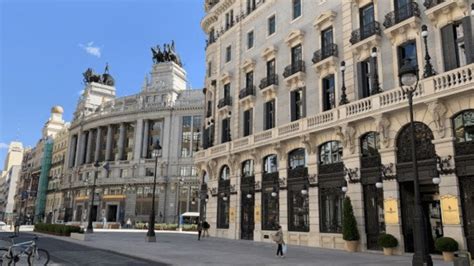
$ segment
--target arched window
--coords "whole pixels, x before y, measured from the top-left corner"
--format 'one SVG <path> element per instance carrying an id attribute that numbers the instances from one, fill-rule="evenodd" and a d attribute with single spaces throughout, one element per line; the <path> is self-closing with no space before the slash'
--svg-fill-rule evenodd
<path id="1" fill-rule="evenodd" d="M 272 154 L 267 156 L 263 159 L 263 173 L 266 174 L 270 173 L 274 173 L 278 171 L 277 156 L 278 155 Z"/>
<path id="2" fill-rule="evenodd" d="M 302 148 L 298 148 L 300 149 L 296 149 L 290 152 L 288 158 L 288 166 L 290 170 L 302 167 L 305 167 L 305 150 Z"/>
<path id="3" fill-rule="evenodd" d="M 230 176 L 230 168 L 226 165 L 222 167 L 220 174 L 220 180 L 229 180 Z"/>
<path id="4" fill-rule="evenodd" d="M 466 110 L 459 114 L 453 118 L 453 123 L 455 139 L 456 143 L 461 143 L 470 141 L 474 141 L 474 110 Z"/>
<path id="5" fill-rule="evenodd" d="M 323 165 L 337 163 L 342 161 L 343 149 L 339 141 L 330 141 L 321 145 L 319 149 L 320 153 L 319 160 L 320 164 Z"/>
<path id="6" fill-rule="evenodd" d="M 361 137 L 361 151 L 362 157 L 370 157 L 379 155 L 378 151 L 380 147 L 379 134 L 380 133 L 374 132 L 368 132 Z"/>
<path id="7" fill-rule="evenodd" d="M 247 160 L 242 163 L 242 177 L 249 177 L 254 175 L 254 165 L 253 160 Z"/>
<path id="8" fill-rule="evenodd" d="M 434 138 L 433 133 L 429 127 L 423 123 L 419 122 L 414 122 L 415 135 L 416 157 L 417 160 L 424 160 L 429 159 L 436 158 L 435 149 L 434 145 L 431 143 Z M 410 162 L 412 161 L 411 134 L 410 124 L 408 124 L 402 128 L 397 139 L 397 163 Z"/>

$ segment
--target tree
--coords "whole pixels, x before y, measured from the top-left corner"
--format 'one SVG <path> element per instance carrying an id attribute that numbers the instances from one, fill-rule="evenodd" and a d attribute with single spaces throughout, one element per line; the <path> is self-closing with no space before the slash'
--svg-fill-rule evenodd
<path id="1" fill-rule="evenodd" d="M 351 201 L 349 197 L 345 197 L 343 204 L 343 220 L 342 227 L 343 239 L 347 241 L 356 241 L 360 239 L 360 237 L 357 226 L 357 222 L 354 215 L 352 206 Z"/>

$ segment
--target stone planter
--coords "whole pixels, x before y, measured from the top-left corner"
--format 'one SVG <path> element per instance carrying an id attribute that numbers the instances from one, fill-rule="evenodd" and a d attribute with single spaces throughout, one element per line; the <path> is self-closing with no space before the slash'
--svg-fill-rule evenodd
<path id="1" fill-rule="evenodd" d="M 88 234 L 71 233 L 70 237 L 73 239 L 78 240 L 84 241 L 88 241 L 89 239 L 89 238 Z"/>
<path id="2" fill-rule="evenodd" d="M 346 241 L 345 244 L 346 251 L 351 252 L 357 252 L 358 248 L 359 242 L 358 240 L 354 241 Z"/>
<path id="3" fill-rule="evenodd" d="M 384 255 L 388 256 L 392 256 L 394 252 L 394 248 L 386 248 L 384 247 L 383 249 Z"/>
<path id="4" fill-rule="evenodd" d="M 454 260 L 454 252 L 446 252 L 444 251 L 442 252 L 444 261 L 451 262 Z"/>

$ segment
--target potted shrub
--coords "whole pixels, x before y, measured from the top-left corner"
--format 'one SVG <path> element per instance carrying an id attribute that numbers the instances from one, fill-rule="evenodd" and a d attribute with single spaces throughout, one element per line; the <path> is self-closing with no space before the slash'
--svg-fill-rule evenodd
<path id="1" fill-rule="evenodd" d="M 357 226 L 357 222 L 353 213 L 353 208 L 349 197 L 345 197 L 343 204 L 343 213 L 342 228 L 343 238 L 346 242 L 346 250 L 350 252 L 356 252 L 358 248 L 360 237 Z"/>
<path id="2" fill-rule="evenodd" d="M 435 240 L 435 247 L 437 250 L 442 252 L 444 261 L 453 261 L 454 257 L 454 252 L 458 250 L 459 247 L 457 241 L 450 237 L 441 237 Z"/>
<path id="3" fill-rule="evenodd" d="M 384 252 L 384 255 L 390 256 L 393 255 L 394 248 L 397 247 L 398 243 L 398 241 L 393 235 L 389 234 L 381 234 L 378 239 L 378 245 L 382 247 Z"/>

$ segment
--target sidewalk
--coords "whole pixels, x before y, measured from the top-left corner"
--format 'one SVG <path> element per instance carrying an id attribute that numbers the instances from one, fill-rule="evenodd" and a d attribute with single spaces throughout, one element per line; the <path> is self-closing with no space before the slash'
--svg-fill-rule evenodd
<path id="1" fill-rule="evenodd" d="M 295 246 L 289 246 L 287 257 L 283 259 L 275 257 L 276 247 L 270 244 L 258 242 L 239 240 L 232 240 L 216 238 L 208 238 L 198 241 L 195 233 L 164 232 L 156 231 L 157 243 L 145 243 L 146 230 L 124 230 L 117 232 L 106 230 L 107 232 L 96 230 L 89 241 L 79 241 L 64 237 L 51 237 L 79 244 L 155 261 L 175 265 L 296 265 L 319 265 L 323 266 L 340 265 L 360 265 L 369 266 L 376 265 L 393 266 L 411 265 L 411 255 L 397 256 L 384 256 L 380 253 L 350 253 L 338 250 Z M 438 257 L 434 257 L 434 264 L 439 266 L 452 265 L 444 262 Z"/>

